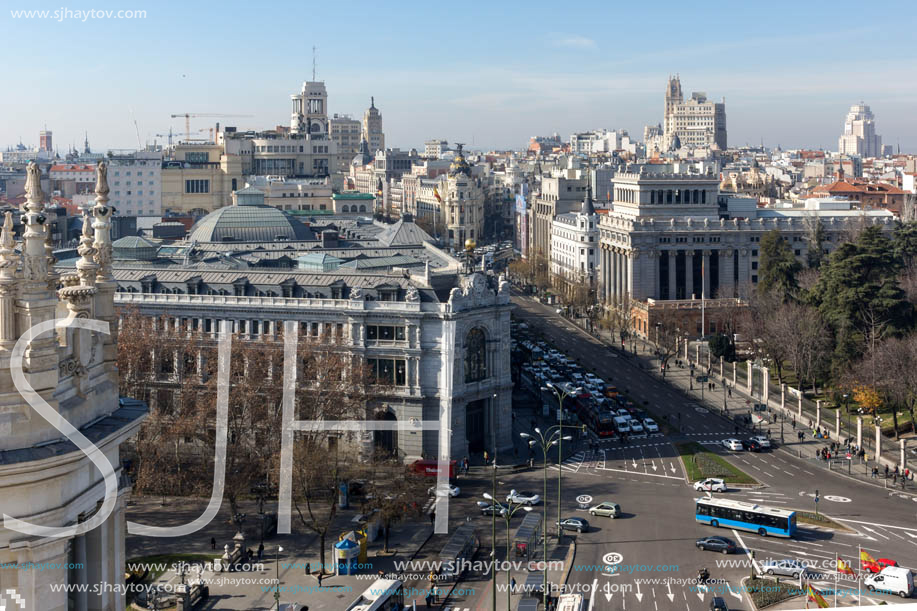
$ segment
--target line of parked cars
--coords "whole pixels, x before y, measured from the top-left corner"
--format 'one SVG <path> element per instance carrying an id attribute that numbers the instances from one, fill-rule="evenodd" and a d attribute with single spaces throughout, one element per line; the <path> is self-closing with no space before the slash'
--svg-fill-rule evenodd
<path id="1" fill-rule="evenodd" d="M 743 451 L 760 452 L 771 447 L 771 442 L 766 436 L 758 435 L 746 439 L 730 438 L 725 439 L 721 442 L 724 447 L 731 451 Z"/>

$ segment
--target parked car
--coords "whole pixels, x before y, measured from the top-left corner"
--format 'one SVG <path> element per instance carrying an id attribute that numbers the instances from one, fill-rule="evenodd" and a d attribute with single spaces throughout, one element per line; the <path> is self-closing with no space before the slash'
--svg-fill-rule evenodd
<path id="1" fill-rule="evenodd" d="M 699 539 L 696 542 L 696 547 L 701 550 L 708 551 L 720 552 L 724 554 L 733 553 L 736 551 L 736 546 L 734 542 L 726 537 L 716 536 L 712 536 Z"/>
<path id="2" fill-rule="evenodd" d="M 646 434 L 642 424 L 639 420 L 633 419 L 630 422 L 631 433 L 634 435 L 641 435 Z"/>
<path id="3" fill-rule="evenodd" d="M 762 448 L 771 448 L 771 443 L 769 439 L 765 436 L 758 435 L 760 436 L 754 436 L 750 439 L 757 441 L 760 444 Z"/>
<path id="4" fill-rule="evenodd" d="M 753 439 L 747 439 L 741 441 L 742 449 L 747 450 L 753 452 L 761 452 L 762 448 L 761 444 L 757 441 Z"/>
<path id="5" fill-rule="evenodd" d="M 807 565 L 801 561 L 788 559 L 782 560 L 774 560 L 766 561 L 761 564 L 761 572 L 770 575 L 780 575 L 790 577 L 796 579 L 807 571 Z"/>
<path id="6" fill-rule="evenodd" d="M 723 439 L 722 443 L 725 448 L 729 450 L 736 451 L 741 451 L 743 448 L 742 442 L 735 438 Z"/>
<path id="7" fill-rule="evenodd" d="M 459 487 L 449 484 L 447 488 L 440 492 L 437 496 L 445 496 L 447 495 L 453 498 L 459 496 L 460 492 Z M 437 495 L 436 485 L 433 485 L 428 490 L 428 494 L 432 496 Z"/>
<path id="8" fill-rule="evenodd" d="M 562 519 L 559 524 L 562 530 L 574 530 L 580 534 L 589 530 L 589 524 L 585 519 L 576 517 L 571 517 Z"/>
<path id="9" fill-rule="evenodd" d="M 507 503 L 523 504 L 530 506 L 537 505 L 540 501 L 540 496 L 536 494 L 521 492 L 512 489 L 510 493 L 506 498 Z"/>
<path id="10" fill-rule="evenodd" d="M 725 492 L 727 487 L 723 479 L 715 478 L 709 478 L 694 483 L 694 490 L 702 491 Z"/>
<path id="11" fill-rule="evenodd" d="M 621 508 L 617 503 L 606 501 L 589 508 L 589 513 L 594 516 L 602 516 L 614 518 L 621 516 Z"/>
<path id="12" fill-rule="evenodd" d="M 643 423 L 645 430 L 649 433 L 654 433 L 659 432 L 659 428 L 656 422 L 651 418 L 644 418 Z"/>
<path id="13" fill-rule="evenodd" d="M 894 560 L 886 558 L 880 558 L 875 560 L 875 562 L 867 561 L 862 561 L 861 564 L 863 569 L 871 573 L 879 573 L 885 568 L 890 566 L 893 567 L 897 567 L 898 563 Z"/>

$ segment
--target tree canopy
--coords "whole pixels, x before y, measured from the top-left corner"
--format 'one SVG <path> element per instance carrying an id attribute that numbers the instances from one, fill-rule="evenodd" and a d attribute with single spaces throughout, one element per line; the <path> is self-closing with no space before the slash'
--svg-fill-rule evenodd
<path id="1" fill-rule="evenodd" d="M 785 301 L 793 297 L 798 289 L 797 275 L 802 270 L 802 265 L 796 258 L 790 245 L 778 230 L 772 230 L 762 237 L 760 243 L 759 271 L 758 290 L 762 293 L 770 293 L 776 290 Z"/>

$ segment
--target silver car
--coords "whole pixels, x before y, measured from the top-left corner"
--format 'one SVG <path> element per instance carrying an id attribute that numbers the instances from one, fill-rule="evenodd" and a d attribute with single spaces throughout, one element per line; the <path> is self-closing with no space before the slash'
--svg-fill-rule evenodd
<path id="1" fill-rule="evenodd" d="M 807 564 L 801 561 L 789 559 L 782 560 L 772 560 L 761 563 L 761 572 L 770 575 L 778 575 L 790 577 L 797 579 L 800 575 L 807 573 Z"/>

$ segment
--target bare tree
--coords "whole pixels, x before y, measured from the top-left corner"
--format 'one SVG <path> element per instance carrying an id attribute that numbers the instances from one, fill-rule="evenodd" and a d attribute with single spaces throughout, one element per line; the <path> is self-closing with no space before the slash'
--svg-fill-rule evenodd
<path id="1" fill-rule="evenodd" d="M 375 461 L 371 466 L 370 489 L 364 504 L 364 509 L 378 514 L 382 523 L 384 542 L 383 547 L 385 552 L 389 552 L 389 535 L 392 526 L 401 520 L 419 517 L 424 509 L 421 504 L 426 497 L 426 490 L 430 484 L 424 477 L 407 469 L 404 465 L 396 461 Z"/>
<path id="2" fill-rule="evenodd" d="M 664 306 L 655 311 L 654 322 L 654 327 L 655 340 L 662 367 L 663 378 L 668 370 L 668 364 L 671 358 L 676 356 L 679 344 L 683 336 L 680 320 L 675 309 Z"/>

